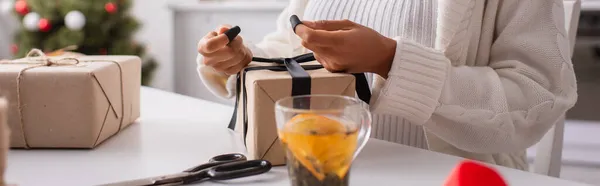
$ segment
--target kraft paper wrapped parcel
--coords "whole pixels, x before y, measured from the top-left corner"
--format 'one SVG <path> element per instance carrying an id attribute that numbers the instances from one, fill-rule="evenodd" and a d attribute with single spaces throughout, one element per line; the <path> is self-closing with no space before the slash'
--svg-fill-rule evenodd
<path id="1" fill-rule="evenodd" d="M 270 161 L 275 166 L 285 165 L 285 153 L 279 141 L 278 137 L 274 108 L 276 101 L 285 97 L 292 96 L 293 78 L 283 64 L 285 59 L 266 59 L 258 58 L 268 63 L 262 63 L 252 62 L 250 66 L 240 72 L 238 76 L 236 102 L 236 107 L 229 128 L 243 135 L 249 159 L 261 159 Z M 315 61 L 313 55 L 305 55 L 287 59 L 294 59 L 294 63 L 301 66 L 307 72 L 310 77 L 310 87 L 301 89 L 309 91 L 303 94 L 321 94 L 338 95 L 354 97 L 357 91 L 356 88 L 358 86 L 370 93 L 366 79 L 356 79 L 360 76 L 342 73 L 332 73 L 323 68 L 319 63 Z"/>
<path id="2" fill-rule="evenodd" d="M 7 110 L 8 104 L 5 98 L 3 98 L 1 94 L 0 97 L 0 186 L 8 185 L 7 184 L 5 178 L 5 174 L 7 166 L 7 154 L 9 150 L 10 131 L 6 122 L 7 122 Z"/>
<path id="3" fill-rule="evenodd" d="M 10 147 L 17 148 L 93 148 L 133 123 L 140 115 L 141 58 L 134 56 L 57 56 L 48 57 L 39 52 L 37 57 L 26 57 L 21 59 L 0 61 L 0 87 L 8 100 L 8 124 L 11 130 Z"/>

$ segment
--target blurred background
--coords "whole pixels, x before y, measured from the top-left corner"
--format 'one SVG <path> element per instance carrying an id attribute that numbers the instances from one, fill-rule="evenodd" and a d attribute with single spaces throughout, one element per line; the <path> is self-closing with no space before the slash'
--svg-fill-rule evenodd
<path id="1" fill-rule="evenodd" d="M 197 42 L 201 37 L 221 24 L 239 25 L 242 29 L 242 35 L 246 41 L 257 42 L 266 34 L 274 30 L 276 17 L 288 4 L 287 0 L 55 0 L 0 0 L 0 60 L 21 57 L 32 47 L 41 48 L 50 55 L 62 48 L 77 45 L 76 52 L 92 55 L 137 55 L 143 58 L 143 85 L 228 105 L 233 103 L 215 97 L 206 89 L 198 77 L 195 63 Z M 600 20 L 600 0 L 582 0 L 582 10 L 573 60 L 579 83 L 579 102 L 567 115 L 564 138 L 562 178 L 600 185 Z M 536 150 L 532 147 L 528 156 L 534 157 Z"/>

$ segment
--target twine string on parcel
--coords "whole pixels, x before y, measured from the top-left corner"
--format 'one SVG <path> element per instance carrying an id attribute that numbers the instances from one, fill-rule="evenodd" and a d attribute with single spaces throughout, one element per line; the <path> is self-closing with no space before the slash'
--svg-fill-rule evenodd
<path id="1" fill-rule="evenodd" d="M 0 65 L 11 64 L 31 64 L 32 66 L 27 67 L 20 70 L 17 76 L 16 81 L 17 90 L 16 91 L 18 112 L 19 118 L 19 125 L 23 139 L 25 149 L 30 149 L 25 130 L 25 125 L 23 113 L 24 106 L 22 102 L 21 85 L 24 77 L 24 73 L 28 70 L 40 67 L 63 66 L 76 66 L 83 62 L 108 62 L 116 64 L 119 70 L 121 86 L 120 97 L 121 95 L 121 116 L 119 126 L 117 133 L 121 130 L 124 118 L 125 109 L 124 104 L 124 96 L 123 73 L 121 65 L 117 61 L 105 60 L 80 60 L 76 58 L 70 57 L 55 59 L 50 58 L 43 52 L 39 49 L 33 48 L 35 49 L 30 50 L 24 58 L 12 60 L 0 60 Z M 103 124 L 97 138 L 95 143 L 97 143 L 103 128 L 104 128 L 104 124 Z M 73 47 L 67 47 L 66 50 L 68 50 Z"/>

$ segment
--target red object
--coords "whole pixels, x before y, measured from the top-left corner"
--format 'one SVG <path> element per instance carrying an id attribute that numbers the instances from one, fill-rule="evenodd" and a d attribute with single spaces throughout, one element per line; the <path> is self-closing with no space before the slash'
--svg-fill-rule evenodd
<path id="1" fill-rule="evenodd" d="M 38 25 L 39 29 L 44 32 L 46 32 L 50 30 L 51 28 L 51 24 L 49 20 L 45 18 L 43 18 L 39 20 Z"/>
<path id="2" fill-rule="evenodd" d="M 99 51 L 100 54 L 102 55 L 106 55 L 107 54 L 107 50 L 103 48 L 102 47 Z"/>
<path id="3" fill-rule="evenodd" d="M 14 7 L 15 7 L 16 12 L 20 14 L 21 15 L 25 15 L 30 12 L 29 11 L 29 10 L 27 2 L 24 0 L 17 0 L 15 3 Z"/>
<path id="4" fill-rule="evenodd" d="M 117 5 L 115 3 L 109 2 L 110 3 L 106 3 L 105 6 L 105 11 L 111 14 L 115 13 L 116 11 L 117 13 Z"/>
<path id="5" fill-rule="evenodd" d="M 506 182 L 499 173 L 495 170 L 482 164 L 471 161 L 463 161 L 455 168 L 450 176 L 446 182 L 444 186 L 500 186 L 507 186 Z"/>
<path id="6" fill-rule="evenodd" d="M 13 43 L 10 47 L 12 54 L 16 54 L 17 53 L 19 48 L 18 49 L 18 45 L 14 44 Z"/>

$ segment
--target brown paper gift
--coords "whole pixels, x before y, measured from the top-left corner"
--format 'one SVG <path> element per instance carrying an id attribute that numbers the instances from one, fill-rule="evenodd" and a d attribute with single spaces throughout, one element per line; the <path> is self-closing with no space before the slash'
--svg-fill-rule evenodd
<path id="1" fill-rule="evenodd" d="M 0 61 L 0 86 L 7 94 L 9 102 L 8 123 L 12 131 L 11 140 L 11 147 L 20 148 L 93 148 L 131 124 L 140 116 L 141 58 L 134 56 L 83 56 L 72 58 L 61 56 L 47 57 L 38 50 L 39 57 L 30 57 L 9 61 Z"/>
<path id="2" fill-rule="evenodd" d="M 278 138 L 277 128 L 275 120 L 275 101 L 292 95 L 292 78 L 289 72 L 283 67 L 277 68 L 263 69 L 260 67 L 275 67 L 271 64 L 252 63 L 251 66 L 242 71 L 238 77 L 238 90 L 235 115 L 230 123 L 229 128 L 243 134 L 244 132 L 244 126 L 248 126 L 244 136 L 249 159 L 257 159 L 268 160 L 274 165 L 285 165 L 285 153 Z M 337 73 L 331 73 L 324 69 L 315 61 L 306 62 L 301 65 L 310 76 L 311 85 L 310 94 L 324 94 L 349 96 L 354 97 L 356 94 L 356 85 L 355 76 L 351 74 Z M 247 115 L 247 123 L 244 125 L 244 116 Z"/>
<path id="3" fill-rule="evenodd" d="M 7 122 L 7 109 L 8 105 L 6 100 L 2 97 L 0 97 L 0 186 L 2 186 L 6 185 L 5 174 L 6 169 L 7 165 L 7 154 L 9 149 L 10 131 L 6 122 Z"/>

